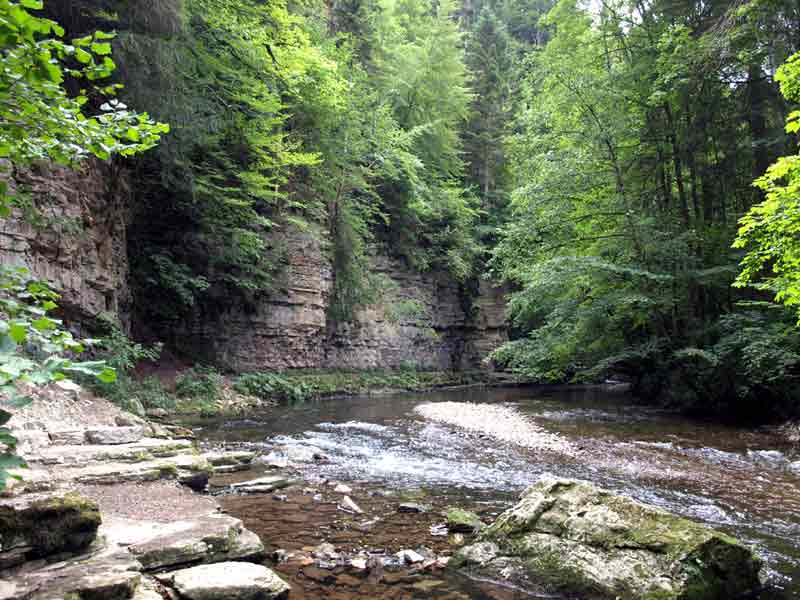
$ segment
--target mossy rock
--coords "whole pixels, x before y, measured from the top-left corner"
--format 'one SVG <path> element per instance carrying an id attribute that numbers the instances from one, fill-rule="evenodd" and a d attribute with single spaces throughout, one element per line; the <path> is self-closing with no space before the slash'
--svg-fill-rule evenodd
<path id="1" fill-rule="evenodd" d="M 583 597 L 658 600 L 720 600 L 739 597 L 758 588 L 761 562 L 750 549 L 726 534 L 583 482 L 546 477 L 527 490 L 518 504 L 499 516 L 494 523 L 482 532 L 477 543 L 460 550 L 453 564 L 491 571 L 494 565 L 517 565 L 527 581 L 543 584 L 553 592 L 579 594 Z M 488 546 L 494 548 L 491 553 L 477 551 Z"/>
<path id="2" fill-rule="evenodd" d="M 484 526 L 477 514 L 458 508 L 448 508 L 445 514 L 447 528 L 450 532 L 459 533 L 473 534 L 479 531 Z"/>
<path id="3" fill-rule="evenodd" d="M 26 554 L 27 558 L 39 558 L 61 553 L 77 553 L 83 551 L 95 540 L 101 521 L 101 515 L 96 504 L 75 494 L 68 494 L 56 496 L 25 498 L 0 505 L 0 544 L 4 550 L 20 547 L 28 547 Z"/>

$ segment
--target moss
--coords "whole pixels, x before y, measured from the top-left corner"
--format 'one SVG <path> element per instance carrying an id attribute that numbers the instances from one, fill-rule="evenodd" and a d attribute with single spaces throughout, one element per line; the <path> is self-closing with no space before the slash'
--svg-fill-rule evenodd
<path id="1" fill-rule="evenodd" d="M 5 547 L 19 541 L 32 548 L 28 553 L 28 558 L 38 558 L 64 552 L 79 552 L 88 547 L 95 538 L 101 519 L 97 505 L 75 494 L 69 494 L 62 496 L 55 496 L 34 502 L 20 511 L 8 506 L 0 507 L 0 540 Z"/>
<path id="2" fill-rule="evenodd" d="M 169 464 L 165 465 L 158 466 L 159 475 L 160 477 L 165 479 L 170 478 L 176 478 L 179 473 L 177 466 L 173 464 Z"/>
<path id="3" fill-rule="evenodd" d="M 564 555 L 560 552 L 555 550 L 540 548 L 534 555 L 525 560 L 525 566 L 531 578 L 553 592 L 567 592 L 575 594 L 596 594 L 602 591 L 591 585 L 581 571 L 564 562 Z"/>
<path id="4" fill-rule="evenodd" d="M 474 513 L 458 508 L 453 507 L 446 510 L 445 515 L 447 527 L 451 531 L 465 533 L 473 533 L 480 529 L 482 525 L 480 518 Z"/>

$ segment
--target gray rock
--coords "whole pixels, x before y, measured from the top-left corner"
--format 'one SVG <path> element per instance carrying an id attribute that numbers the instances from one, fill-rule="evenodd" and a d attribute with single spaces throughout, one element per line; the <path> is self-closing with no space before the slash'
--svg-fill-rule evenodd
<path id="1" fill-rule="evenodd" d="M 137 442 L 144 437 L 144 427 L 137 425 L 132 426 L 110 427 L 99 427 L 86 430 L 86 438 L 89 443 L 94 444 L 109 445 L 130 443 Z"/>
<path id="2" fill-rule="evenodd" d="M 265 493 L 274 491 L 291 485 L 291 480 L 281 476 L 266 476 L 255 479 L 242 482 L 234 483 L 228 486 L 232 490 L 251 493 Z"/>
<path id="3" fill-rule="evenodd" d="M 0 599 L 5 600 L 63 600 L 67 598 L 114 600 L 127 600 L 134 598 L 142 580 L 140 571 L 141 567 L 126 551 L 111 552 L 105 549 L 96 555 L 47 565 L 33 570 L 26 569 L 18 575 L 7 578 L 0 590 Z"/>
<path id="4" fill-rule="evenodd" d="M 26 495 L 0 504 L 0 549 L 5 553 L 16 548 L 24 548 L 25 559 L 45 557 L 63 553 L 77 553 L 86 549 L 95 539 L 101 520 L 99 510 L 96 504 L 76 494 L 66 494 L 52 495 Z"/>
<path id="5" fill-rule="evenodd" d="M 344 496 L 339 507 L 339 508 L 348 512 L 359 514 L 363 514 L 363 510 L 348 496 Z"/>
<path id="6" fill-rule="evenodd" d="M 499 516 L 480 536 L 478 542 L 460 550 L 450 565 L 511 579 L 524 586 L 544 585 L 551 593 L 590 594 L 594 597 L 657 600 L 692 598 L 719 600 L 737 597 L 758 588 L 761 562 L 748 548 L 725 534 L 583 482 L 545 477 L 524 493 L 519 503 Z"/>
<path id="7" fill-rule="evenodd" d="M 800 475 L 800 461 L 795 461 L 791 463 L 787 466 L 788 470 L 799 475 Z"/>
<path id="8" fill-rule="evenodd" d="M 398 512 L 409 513 L 426 513 L 430 511 L 430 507 L 426 505 L 415 503 L 403 503 L 398 506 Z"/>
<path id="9" fill-rule="evenodd" d="M 408 564 L 414 564 L 422 562 L 425 560 L 425 557 L 413 550 L 400 550 L 396 555 L 399 560 Z"/>
<path id="10" fill-rule="evenodd" d="M 240 520 L 226 515 L 213 515 L 188 522 L 186 528 L 159 536 L 142 543 L 134 544 L 129 547 L 130 552 L 142 565 L 145 570 L 152 570 L 200 562 L 211 563 L 256 557 L 264 553 L 264 545 L 256 534 L 244 528 Z"/>
<path id="11" fill-rule="evenodd" d="M 213 565 L 203 565 L 181 570 L 175 573 L 172 580 L 174 586 L 181 596 L 192 600 L 274 600 L 287 598 L 290 587 L 272 571 L 266 567 L 249 563 L 233 562 L 226 562 Z"/>
<path id="12" fill-rule="evenodd" d="M 451 532 L 472 534 L 480 530 L 483 525 L 479 517 L 474 513 L 458 508 L 449 508 L 445 513 L 447 529 Z"/>

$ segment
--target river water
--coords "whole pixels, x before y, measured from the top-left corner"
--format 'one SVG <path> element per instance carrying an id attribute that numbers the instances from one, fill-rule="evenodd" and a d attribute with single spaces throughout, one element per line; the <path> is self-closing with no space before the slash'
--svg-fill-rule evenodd
<path id="1" fill-rule="evenodd" d="M 757 597 L 763 600 L 800 598 L 800 475 L 788 467 L 800 457 L 767 432 L 692 420 L 669 412 L 636 404 L 626 393 L 597 387 L 493 389 L 475 388 L 426 393 L 323 400 L 294 407 L 281 407 L 245 419 L 204 422 L 199 433 L 210 444 L 222 442 L 267 450 L 277 445 L 320 448 L 329 460 L 298 465 L 293 474 L 303 482 L 278 495 L 222 496 L 223 507 L 259 534 L 271 550 L 306 552 L 324 540 L 349 553 L 390 553 L 410 547 L 438 555 L 452 553 L 460 540 L 434 534 L 444 508 L 457 505 L 475 511 L 487 522 L 511 504 L 522 490 L 544 473 L 587 480 L 692 519 L 701 521 L 750 543 L 765 560 L 769 587 Z M 282 563 L 277 570 L 293 584 L 293 598 L 483 598 L 502 599 L 525 598 L 531 595 L 490 582 L 475 581 L 445 573 L 423 574 L 407 573 L 365 578 L 355 577 L 345 569 L 306 561 Z M 561 435 L 579 449 L 573 456 L 527 449 L 456 428 L 427 421 L 413 412 L 417 404 L 442 401 L 499 403 L 516 408 L 546 430 Z M 347 483 L 364 514 L 353 516 L 340 510 L 327 482 Z M 422 514 L 397 513 L 398 504 L 410 499 L 430 506 L 432 511 Z"/>

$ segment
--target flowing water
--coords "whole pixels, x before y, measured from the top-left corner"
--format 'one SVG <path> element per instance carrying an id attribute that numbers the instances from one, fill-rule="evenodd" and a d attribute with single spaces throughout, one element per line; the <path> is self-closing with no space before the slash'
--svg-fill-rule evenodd
<path id="1" fill-rule="evenodd" d="M 604 388 L 496 389 L 477 388 L 429 393 L 324 400 L 295 407 L 282 407 L 246 419 L 204 423 L 200 434 L 210 443 L 221 441 L 268 449 L 276 445 L 320 448 L 330 460 L 298 465 L 296 475 L 304 482 L 278 495 L 223 496 L 223 507 L 261 535 L 271 550 L 304 551 L 326 540 L 350 553 L 390 553 L 407 548 L 429 550 L 434 554 L 452 553 L 460 540 L 437 535 L 443 508 L 457 505 L 475 511 L 487 522 L 514 502 L 519 493 L 544 473 L 584 479 L 726 531 L 753 545 L 766 561 L 770 587 L 757 597 L 764 599 L 800 598 L 800 475 L 789 467 L 800 458 L 767 432 L 695 421 L 662 410 L 636 405 L 627 394 Z M 278 569 L 294 586 L 293 598 L 525 598 L 529 594 L 489 582 L 475 581 L 445 573 L 401 573 L 365 578 L 355 577 L 344 569 L 307 560 L 279 565 Z M 418 404 L 441 401 L 500 403 L 512 406 L 552 433 L 560 434 L 579 449 L 571 456 L 550 452 L 539 452 L 422 419 L 413 411 Z M 352 497 L 364 510 L 364 515 L 350 515 L 337 508 L 336 497 L 325 484 L 328 479 L 353 487 Z M 410 499 L 432 506 L 432 511 L 422 514 L 397 513 L 398 504 Z"/>

